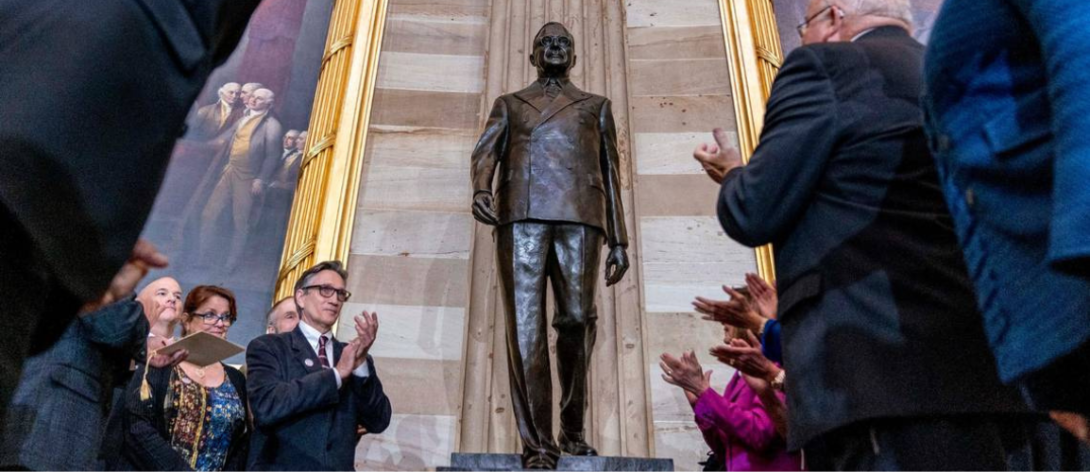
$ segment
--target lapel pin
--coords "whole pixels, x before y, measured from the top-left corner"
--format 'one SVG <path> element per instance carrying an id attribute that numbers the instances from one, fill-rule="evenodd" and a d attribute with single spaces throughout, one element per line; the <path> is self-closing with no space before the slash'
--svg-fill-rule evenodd
<path id="1" fill-rule="evenodd" d="M 310 359 L 306 359 L 304 362 L 304 364 L 308 367 L 312 367 L 314 366 L 314 362 Z"/>

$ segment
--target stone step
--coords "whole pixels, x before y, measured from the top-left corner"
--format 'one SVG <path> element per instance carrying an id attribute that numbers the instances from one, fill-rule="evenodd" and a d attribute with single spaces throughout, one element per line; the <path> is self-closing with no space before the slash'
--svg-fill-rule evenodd
<path id="1" fill-rule="evenodd" d="M 598 456 L 569 456 L 565 455 L 560 458 L 557 465 L 557 470 L 566 471 L 640 471 L 657 472 L 674 470 L 672 459 Z M 451 457 L 451 465 L 447 467 L 438 467 L 438 471 L 505 471 L 522 470 L 521 456 L 517 454 L 455 453 Z"/>

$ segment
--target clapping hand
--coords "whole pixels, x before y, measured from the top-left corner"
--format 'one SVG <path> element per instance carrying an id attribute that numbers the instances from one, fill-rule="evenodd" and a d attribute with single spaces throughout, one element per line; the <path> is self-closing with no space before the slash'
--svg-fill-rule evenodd
<path id="1" fill-rule="evenodd" d="M 726 132 L 721 128 L 715 128 L 712 133 L 717 145 L 702 144 L 694 150 L 693 156 L 701 165 L 710 178 L 717 183 L 721 183 L 729 171 L 742 165 L 742 161 L 740 153 L 732 144 Z"/>
<path id="2" fill-rule="evenodd" d="M 702 319 L 717 322 L 746 329 L 758 330 L 763 326 L 765 319 L 759 315 L 745 299 L 744 295 L 727 286 L 723 286 L 723 290 L 730 296 L 729 300 L 724 301 L 712 300 L 697 296 L 693 304 L 696 311 L 704 315 Z"/>
<path id="3" fill-rule="evenodd" d="M 746 339 L 738 338 L 732 339 L 729 345 L 721 345 L 713 348 L 709 351 L 715 358 L 724 363 L 733 367 L 745 375 L 757 377 L 770 381 L 780 370 L 778 366 L 763 355 L 759 341 L 752 333 L 746 332 Z"/>
<path id="4" fill-rule="evenodd" d="M 778 301 L 775 288 L 756 274 L 751 273 L 747 273 L 745 277 L 746 285 L 753 300 L 752 306 L 760 316 L 769 319 L 776 319 L 776 313 Z"/>
<path id="5" fill-rule="evenodd" d="M 354 318 L 357 337 L 348 343 L 336 365 L 336 369 L 342 379 L 347 378 L 356 369 L 365 363 L 370 349 L 377 336 L 378 324 L 377 313 L 364 312 Z"/>
<path id="6" fill-rule="evenodd" d="M 667 383 L 680 387 L 686 391 L 691 403 L 695 403 L 695 398 L 699 398 L 710 386 L 710 379 L 712 371 L 703 372 L 702 368 L 692 351 L 686 351 L 679 359 L 667 353 L 663 353 L 660 358 L 660 366 L 663 371 L 662 377 Z"/>
<path id="7" fill-rule="evenodd" d="M 361 344 L 360 350 L 357 354 L 365 361 L 370 349 L 377 337 L 378 323 L 377 313 L 370 313 L 365 311 L 360 315 L 355 317 L 355 326 L 357 335 L 357 339 Z"/>

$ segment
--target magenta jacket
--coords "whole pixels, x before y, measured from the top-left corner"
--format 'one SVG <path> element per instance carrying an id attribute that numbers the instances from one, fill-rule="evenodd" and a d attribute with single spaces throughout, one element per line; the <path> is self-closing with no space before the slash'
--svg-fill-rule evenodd
<path id="1" fill-rule="evenodd" d="M 695 420 L 708 445 L 716 455 L 724 461 L 727 471 L 750 471 L 754 470 L 785 471 L 802 471 L 800 455 L 787 452 L 785 440 L 776 433 L 773 423 L 756 394 L 739 374 L 735 372 L 722 397 L 710 387 L 701 395 L 693 407 Z"/>

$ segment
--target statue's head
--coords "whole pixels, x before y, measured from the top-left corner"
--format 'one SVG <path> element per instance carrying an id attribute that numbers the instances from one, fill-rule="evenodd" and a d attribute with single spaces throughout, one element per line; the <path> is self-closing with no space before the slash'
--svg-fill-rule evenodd
<path id="1" fill-rule="evenodd" d="M 535 37 L 533 44 L 533 50 L 530 56 L 531 63 L 537 68 L 539 77 L 566 77 L 569 70 L 576 64 L 576 57 L 574 51 L 574 39 L 571 34 L 562 24 L 555 22 L 549 22 L 542 27 Z"/>

